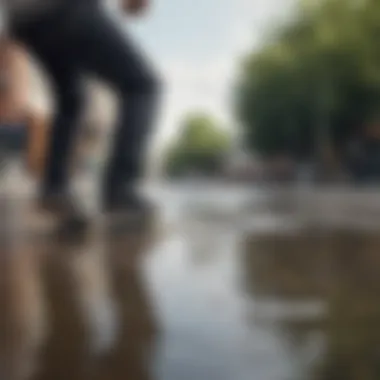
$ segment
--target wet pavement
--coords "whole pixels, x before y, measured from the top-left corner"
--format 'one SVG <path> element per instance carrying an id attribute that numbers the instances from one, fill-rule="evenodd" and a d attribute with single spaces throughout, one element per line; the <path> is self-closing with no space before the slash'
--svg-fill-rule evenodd
<path id="1" fill-rule="evenodd" d="M 78 239 L 55 238 L 51 236 L 30 240 L 30 236 L 15 233 L 7 235 L 12 244 L 1 245 L 0 292 L 1 312 L 0 325 L 0 380 L 101 380 L 345 380 L 380 379 L 380 238 L 378 233 L 344 229 L 289 229 L 287 223 L 269 210 L 266 214 L 253 211 L 263 193 L 251 189 L 199 190 L 201 189 L 153 191 L 164 209 L 155 224 L 119 235 L 106 234 L 100 228 Z"/>

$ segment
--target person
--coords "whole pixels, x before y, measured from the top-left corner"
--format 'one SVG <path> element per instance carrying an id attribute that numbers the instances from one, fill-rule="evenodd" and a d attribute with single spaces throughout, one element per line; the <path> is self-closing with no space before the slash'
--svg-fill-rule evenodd
<path id="1" fill-rule="evenodd" d="M 47 152 L 46 166 L 42 180 L 39 198 L 39 204 L 42 209 L 60 216 L 67 215 L 83 216 L 78 201 L 74 199 L 70 186 L 70 155 L 81 116 L 85 100 L 83 80 L 87 73 L 97 76 L 111 86 L 118 96 L 119 104 L 119 112 L 116 122 L 113 147 L 101 183 L 101 208 L 103 212 L 130 211 L 145 212 L 151 210 L 150 204 L 138 193 L 137 186 L 142 173 L 145 150 L 156 114 L 159 91 L 159 79 L 150 64 L 124 30 L 106 10 L 100 0 L 22 0 L 5 2 L 7 30 L 10 35 L 25 46 L 39 62 L 51 81 L 56 103 L 56 107 Z M 121 9 L 130 15 L 140 15 L 148 6 L 148 0 L 122 0 Z"/>

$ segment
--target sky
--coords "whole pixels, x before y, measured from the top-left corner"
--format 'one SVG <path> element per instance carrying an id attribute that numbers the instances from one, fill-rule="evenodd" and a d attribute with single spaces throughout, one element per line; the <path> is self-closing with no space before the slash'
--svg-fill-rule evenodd
<path id="1" fill-rule="evenodd" d="M 164 83 L 164 92 L 162 112 L 158 125 L 158 141 L 160 146 L 178 132 L 181 119 L 190 111 L 205 111 L 212 114 L 226 126 L 232 128 L 234 123 L 231 105 L 232 87 L 240 59 L 245 52 L 256 48 L 263 39 L 264 34 L 289 12 L 289 5 L 293 0 L 152 0 L 152 8 L 148 16 L 138 20 L 127 20 L 127 27 L 135 36 L 162 76 Z"/>

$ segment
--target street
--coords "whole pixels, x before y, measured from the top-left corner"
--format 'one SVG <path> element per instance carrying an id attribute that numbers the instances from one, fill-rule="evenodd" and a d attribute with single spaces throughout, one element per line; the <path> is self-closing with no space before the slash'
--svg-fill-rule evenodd
<path id="1" fill-rule="evenodd" d="M 2 315 L 0 321 L 0 378 L 6 380 L 112 379 L 151 380 L 232 380 L 343 379 L 363 380 L 362 373 L 376 379 L 379 374 L 378 346 L 380 342 L 380 283 L 379 238 L 376 232 L 350 228 L 320 229 L 311 224 L 303 228 L 291 209 L 285 213 L 284 200 L 268 204 L 268 191 L 238 187 L 158 186 L 147 190 L 161 206 L 160 216 L 152 226 L 111 236 L 98 229 L 76 240 L 41 235 L 37 240 L 21 231 L 20 223 L 11 224 L 1 247 L 0 295 Z M 22 202 L 16 201 L 22 218 Z"/>

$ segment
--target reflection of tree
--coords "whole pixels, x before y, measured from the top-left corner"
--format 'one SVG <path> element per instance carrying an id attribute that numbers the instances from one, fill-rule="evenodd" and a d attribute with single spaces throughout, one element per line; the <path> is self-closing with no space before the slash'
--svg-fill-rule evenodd
<path id="1" fill-rule="evenodd" d="M 313 379 L 334 379 L 361 380 L 378 379 L 380 375 L 380 329 L 379 325 L 380 319 L 380 284 L 379 280 L 380 270 L 378 254 L 380 240 L 377 236 L 363 235 L 352 233 L 345 233 L 335 237 L 334 245 L 336 281 L 330 292 L 329 307 L 329 317 L 324 331 L 327 337 L 325 355 L 325 360 L 315 366 Z"/>
<path id="2" fill-rule="evenodd" d="M 244 257 L 246 273 L 245 281 L 247 290 L 256 296 L 265 297 L 277 296 L 282 298 L 291 299 L 307 298 L 321 296 L 326 293 L 327 278 L 330 272 L 330 248 L 326 241 L 326 236 L 322 234 L 307 234 L 302 236 L 290 235 L 251 237 L 247 238 L 245 249 L 246 253 Z"/>
<path id="3" fill-rule="evenodd" d="M 374 298 L 366 293 L 355 292 L 351 293 L 350 289 L 348 288 L 343 292 L 341 297 L 337 297 L 330 305 L 330 316 L 324 330 L 327 337 L 325 351 L 323 360 L 316 364 L 312 372 L 311 378 L 327 380 L 332 379 L 362 380 L 371 379 L 378 379 L 380 376 L 380 329 L 379 325 L 380 317 L 380 308 L 378 297 Z"/>
<path id="4" fill-rule="evenodd" d="M 246 246 L 247 289 L 255 296 L 276 297 L 281 300 L 299 298 L 317 297 L 327 304 L 327 314 L 323 317 L 311 319 L 278 319 L 278 325 L 288 343 L 295 347 L 304 347 L 314 339 L 316 333 L 323 337 L 323 348 L 318 358 L 309 362 L 303 378 L 317 380 L 370 380 L 380 378 L 380 270 L 378 253 L 380 240 L 378 236 L 351 231 L 349 232 L 336 232 L 322 236 L 308 235 L 280 238 L 272 237 L 248 239 Z"/>

